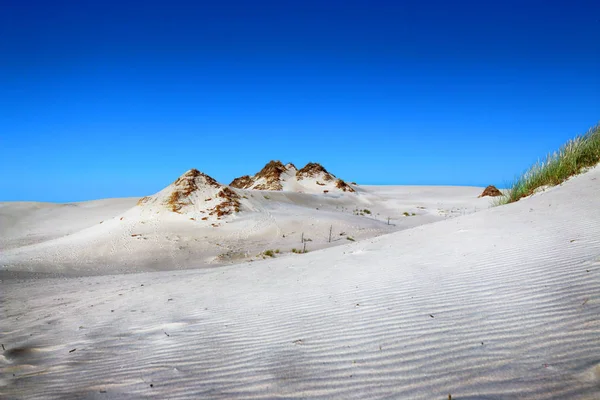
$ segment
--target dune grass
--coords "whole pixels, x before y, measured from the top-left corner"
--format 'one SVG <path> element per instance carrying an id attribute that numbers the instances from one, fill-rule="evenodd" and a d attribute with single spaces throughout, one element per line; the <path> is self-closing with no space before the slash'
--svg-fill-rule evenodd
<path id="1" fill-rule="evenodd" d="M 600 123 L 590 129 L 586 134 L 578 136 L 570 140 L 557 151 L 547 156 L 545 160 L 540 160 L 532 166 L 522 175 L 516 178 L 504 196 L 498 198 L 497 205 L 508 204 L 530 195 L 534 193 L 536 189 L 545 186 L 554 186 L 560 184 L 572 176 L 581 173 L 584 168 L 591 167 L 600 162 Z"/>

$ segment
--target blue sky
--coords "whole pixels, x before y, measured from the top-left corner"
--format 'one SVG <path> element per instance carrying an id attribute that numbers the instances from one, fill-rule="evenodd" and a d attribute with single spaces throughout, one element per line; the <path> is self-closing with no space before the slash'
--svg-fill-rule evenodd
<path id="1" fill-rule="evenodd" d="M 73 201 L 111 197 L 144 196 L 160 190 L 190 168 L 197 168 L 226 184 L 239 175 L 253 174 L 272 158 L 301 166 L 308 161 L 319 162 L 339 177 L 365 184 L 503 185 L 540 157 L 600 121 L 600 4 L 596 1 L 222 1 L 7 1 L 3 1 L 0 21 L 0 200 Z"/>

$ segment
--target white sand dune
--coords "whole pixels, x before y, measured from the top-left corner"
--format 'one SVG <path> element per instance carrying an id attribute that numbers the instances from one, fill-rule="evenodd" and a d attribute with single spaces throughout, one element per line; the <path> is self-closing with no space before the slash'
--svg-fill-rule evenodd
<path id="1" fill-rule="evenodd" d="M 150 398 L 189 399 L 272 398 L 393 399 L 468 399 L 600 399 L 600 166 L 557 187 L 512 204 L 300 256 L 209 269 L 92 277 L 2 282 L 1 343 L 7 348 L 0 360 L 0 397 L 9 399 Z"/>
<path id="2" fill-rule="evenodd" d="M 121 199 L 108 199 L 65 204 L 33 202 L 16 202 L 0 203 L 0 248 L 6 250 L 16 247 L 37 243 L 71 234 L 116 216 L 135 206 L 139 198 L 125 198 Z"/>
<path id="3" fill-rule="evenodd" d="M 279 256 L 291 255 L 293 249 L 304 249 L 302 238 L 307 239 L 306 250 L 311 251 L 347 243 L 351 239 L 360 240 L 480 210 L 490 206 L 489 198 L 476 198 L 483 188 L 360 187 L 356 193 L 339 192 L 312 194 L 287 191 L 267 191 L 232 189 L 195 170 L 190 170 L 157 194 L 140 199 L 117 199 L 60 205 L 40 203 L 0 203 L 0 233 L 2 248 L 0 252 L 0 278 L 12 276 L 37 276 L 48 274 L 73 275 L 99 275 L 173 269 L 174 270 L 214 266 L 262 259 L 261 253 L 267 250 L 279 250 Z M 330 228 L 333 236 L 329 241 Z"/>

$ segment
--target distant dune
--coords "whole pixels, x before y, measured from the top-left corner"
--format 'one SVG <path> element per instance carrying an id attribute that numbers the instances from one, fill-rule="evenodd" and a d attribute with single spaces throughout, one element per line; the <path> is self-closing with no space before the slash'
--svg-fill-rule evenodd
<path id="1" fill-rule="evenodd" d="M 484 209 L 490 206 L 489 200 L 477 198 L 482 188 L 438 187 L 386 187 L 352 186 L 337 178 L 318 163 L 310 163 L 298 171 L 294 165 L 271 161 L 256 176 L 237 178 L 229 187 L 196 169 L 189 170 L 159 192 L 139 199 L 111 199 L 69 204 L 21 203 L 0 203 L 0 239 L 3 250 L 0 254 L 0 276 L 9 277 L 44 275 L 95 275 L 209 267 L 241 262 L 262 260 L 266 257 L 287 257 L 368 238 Z"/>
<path id="2" fill-rule="evenodd" d="M 290 163 L 284 165 L 279 161 L 270 161 L 263 169 L 253 176 L 245 175 L 235 179 L 229 185 L 236 188 L 245 189 L 281 191 L 290 191 L 304 193 L 354 192 L 353 187 L 329 172 L 321 165 L 317 163 L 309 163 L 298 171 L 294 165 Z"/>

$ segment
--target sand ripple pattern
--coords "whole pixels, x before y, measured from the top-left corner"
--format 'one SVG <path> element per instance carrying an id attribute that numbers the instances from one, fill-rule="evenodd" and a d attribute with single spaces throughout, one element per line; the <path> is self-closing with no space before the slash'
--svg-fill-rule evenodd
<path id="1" fill-rule="evenodd" d="M 0 398 L 38 399 L 121 398 L 188 399 L 274 398 L 357 399 L 447 399 L 450 392 L 454 399 L 600 399 L 600 227 L 599 188 L 589 184 L 600 172 L 598 168 L 548 192 L 515 204 L 290 259 L 204 270 L 3 283 L 1 338 L 6 350 L 0 361 Z"/>

